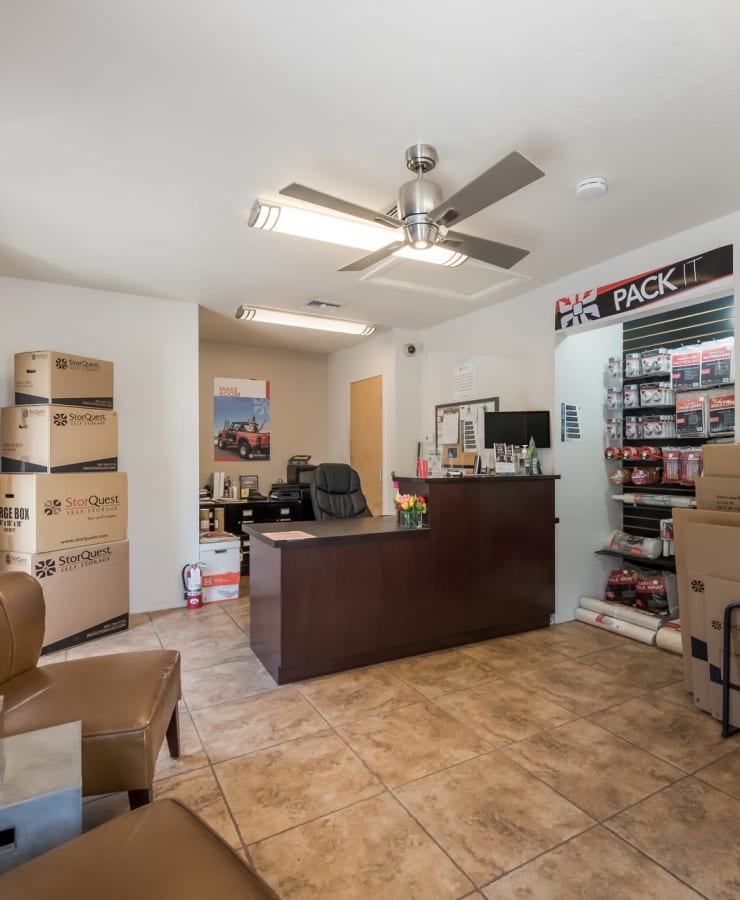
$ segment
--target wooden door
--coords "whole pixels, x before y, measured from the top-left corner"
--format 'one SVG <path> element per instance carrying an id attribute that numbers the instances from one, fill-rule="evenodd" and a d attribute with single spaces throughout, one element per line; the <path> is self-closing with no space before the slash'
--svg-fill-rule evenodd
<path id="1" fill-rule="evenodd" d="M 351 383 L 350 388 L 350 465 L 358 472 L 369 508 L 375 516 L 383 513 L 382 465 L 383 430 L 382 411 L 382 376 L 375 377 Z"/>

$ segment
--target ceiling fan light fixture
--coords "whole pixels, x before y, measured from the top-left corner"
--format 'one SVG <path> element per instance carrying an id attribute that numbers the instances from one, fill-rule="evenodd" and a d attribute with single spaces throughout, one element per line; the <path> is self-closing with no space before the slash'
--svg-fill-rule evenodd
<path id="1" fill-rule="evenodd" d="M 274 309 L 245 306 L 238 306 L 235 315 L 237 319 L 241 320 L 292 327 L 299 327 L 323 331 L 359 336 L 368 336 L 374 333 L 375 326 L 364 323 L 359 323 L 341 319 L 296 313 L 292 313 Z"/>
<path id="2" fill-rule="evenodd" d="M 248 218 L 248 225 L 255 228 L 272 231 L 372 252 L 380 249 L 389 243 L 392 235 L 387 228 L 380 226 L 291 206 L 270 204 L 256 199 Z M 410 246 L 399 249 L 394 255 L 410 258 L 422 262 L 448 266 L 461 264 L 467 257 L 453 263 L 452 258 L 460 255 L 441 247 L 428 245 L 426 250 L 415 250 Z"/>

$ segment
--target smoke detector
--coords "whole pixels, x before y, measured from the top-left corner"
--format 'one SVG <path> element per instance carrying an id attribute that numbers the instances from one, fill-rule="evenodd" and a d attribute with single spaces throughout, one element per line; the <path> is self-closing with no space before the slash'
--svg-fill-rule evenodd
<path id="1" fill-rule="evenodd" d="M 575 190 L 576 198 L 588 200 L 597 199 L 606 194 L 608 188 L 606 178 L 602 177 L 590 177 L 579 182 L 576 186 Z"/>

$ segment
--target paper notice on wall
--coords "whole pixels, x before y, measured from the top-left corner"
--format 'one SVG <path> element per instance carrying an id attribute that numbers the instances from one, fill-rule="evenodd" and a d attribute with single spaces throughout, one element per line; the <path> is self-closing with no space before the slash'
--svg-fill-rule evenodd
<path id="1" fill-rule="evenodd" d="M 474 394 L 476 375 L 476 370 L 472 362 L 458 366 L 454 371 L 453 379 L 454 387 L 454 398 L 458 401 L 472 399 Z"/>
<path id="2" fill-rule="evenodd" d="M 581 425 L 581 416 L 582 406 L 574 404 L 561 403 L 561 442 L 578 442 L 582 440 Z"/>
<path id="3" fill-rule="evenodd" d="M 441 431 L 441 439 L 440 443 L 445 444 L 457 444 L 459 436 L 459 413 L 447 413 L 442 416 Z"/>

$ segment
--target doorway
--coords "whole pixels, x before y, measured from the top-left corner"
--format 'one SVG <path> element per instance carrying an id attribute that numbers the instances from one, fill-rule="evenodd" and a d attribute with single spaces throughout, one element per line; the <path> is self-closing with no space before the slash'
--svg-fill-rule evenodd
<path id="1" fill-rule="evenodd" d="M 382 375 L 350 383 L 350 465 L 358 472 L 369 508 L 374 515 L 381 515 L 383 510 L 382 463 L 383 433 L 382 406 Z"/>

